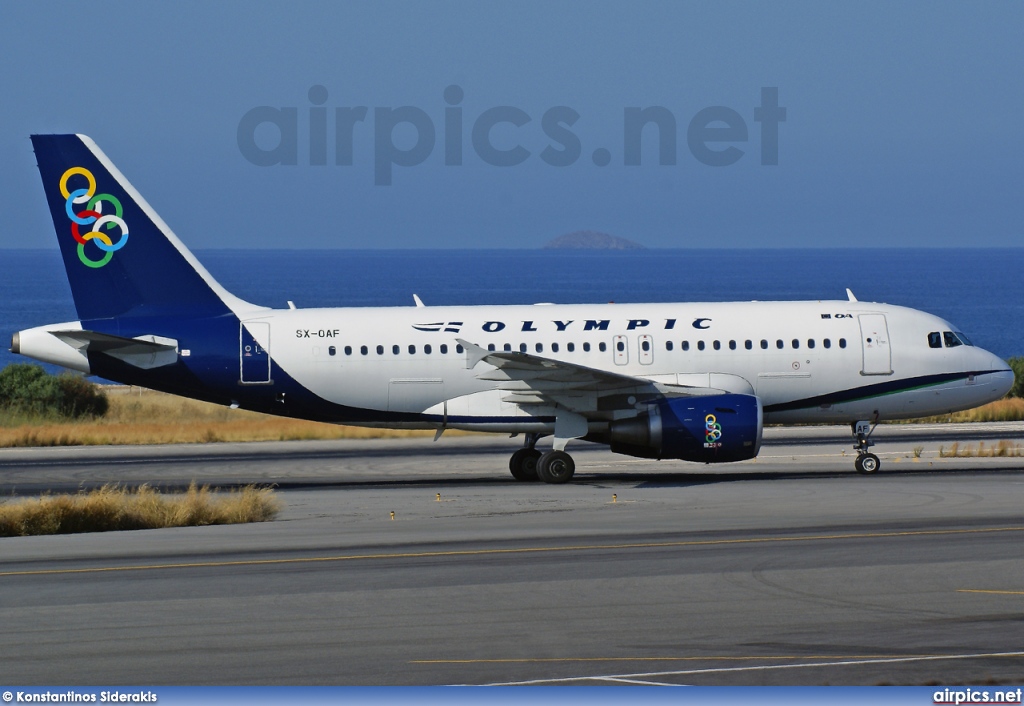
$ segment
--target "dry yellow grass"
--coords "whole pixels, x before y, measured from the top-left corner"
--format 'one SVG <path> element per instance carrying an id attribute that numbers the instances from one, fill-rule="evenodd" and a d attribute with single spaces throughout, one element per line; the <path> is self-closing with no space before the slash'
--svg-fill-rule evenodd
<path id="1" fill-rule="evenodd" d="M 107 393 L 110 403 L 109 411 L 103 418 L 62 423 L 15 420 L 0 428 L 0 447 L 190 443 L 319 439 L 430 437 L 433 431 L 373 429 L 327 424 L 267 415 L 235 409 L 138 388 L 114 388 Z"/>
<path id="2" fill-rule="evenodd" d="M 138 388 L 114 387 L 107 390 L 110 408 L 106 416 L 100 419 L 63 422 L 0 418 L 0 447 L 17 447 L 191 443 L 329 439 L 353 439 L 431 437 L 432 431 L 373 429 L 320 423 L 249 412 Z M 940 422 L 1024 421 L 1024 398 L 1006 398 L 972 410 L 911 421 Z M 466 432 L 449 431 L 450 436 Z"/>
<path id="3" fill-rule="evenodd" d="M 74 495 L 45 495 L 36 499 L 6 501 L 0 504 L 0 537 L 58 534 L 256 522 L 269 521 L 277 515 L 281 506 L 271 489 L 250 486 L 221 495 L 212 493 L 207 486 L 199 487 L 193 482 L 184 494 L 162 494 L 145 485 L 133 490 L 111 485 L 95 490 Z"/>
<path id="4" fill-rule="evenodd" d="M 1024 398 L 1005 398 L 974 409 L 954 413 L 950 415 L 942 415 L 909 421 L 934 423 L 949 422 L 984 422 L 1017 421 L 1024 420 Z"/>
<path id="5" fill-rule="evenodd" d="M 1019 457 L 1024 456 L 1024 445 L 1014 443 L 1008 440 L 1001 440 L 994 446 L 986 447 L 985 442 L 979 442 L 976 448 L 969 444 L 961 447 L 959 442 L 954 442 L 949 449 L 940 446 L 939 457 Z"/>

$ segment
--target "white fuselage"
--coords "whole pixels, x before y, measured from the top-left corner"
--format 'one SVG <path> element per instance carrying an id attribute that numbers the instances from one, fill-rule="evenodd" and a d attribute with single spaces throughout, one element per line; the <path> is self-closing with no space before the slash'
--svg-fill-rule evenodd
<path id="1" fill-rule="evenodd" d="M 540 406 L 520 404 L 494 382 L 480 379 L 482 365 L 470 369 L 457 338 L 497 351 L 508 350 L 647 379 L 661 384 L 711 388 L 759 396 L 767 423 L 851 422 L 858 419 L 919 417 L 973 407 L 1003 396 L 1013 380 L 1004 361 L 972 345 L 929 347 L 928 334 L 955 331 L 950 324 L 930 314 L 897 306 L 851 301 L 714 303 L 504 306 L 266 310 L 242 323 L 269 352 L 272 359 L 299 383 L 328 401 L 362 409 L 438 415 L 453 419 L 446 427 L 510 431 L 537 427 L 534 419 L 551 411 Z"/>

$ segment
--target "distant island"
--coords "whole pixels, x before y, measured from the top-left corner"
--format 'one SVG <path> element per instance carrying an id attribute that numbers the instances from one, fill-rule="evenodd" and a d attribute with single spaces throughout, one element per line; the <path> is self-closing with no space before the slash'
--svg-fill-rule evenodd
<path id="1" fill-rule="evenodd" d="M 557 237 L 544 245 L 542 249 L 589 249 L 612 250 L 643 250 L 644 246 L 626 239 L 595 231 L 577 231 Z"/>

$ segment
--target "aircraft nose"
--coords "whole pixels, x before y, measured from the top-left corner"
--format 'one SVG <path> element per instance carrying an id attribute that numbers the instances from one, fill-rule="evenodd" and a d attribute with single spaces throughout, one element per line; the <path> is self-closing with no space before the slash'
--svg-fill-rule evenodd
<path id="1" fill-rule="evenodd" d="M 997 373 L 997 378 L 996 389 L 1001 391 L 1001 395 L 1004 396 L 1009 393 L 1014 386 L 1015 382 L 1015 377 L 1012 370 L 1008 370 Z"/>
<path id="2" fill-rule="evenodd" d="M 1015 376 L 1014 372 L 1007 362 L 995 355 L 985 351 L 987 369 L 994 372 L 989 373 L 992 377 L 994 390 L 999 391 L 1001 396 L 1005 396 L 1013 388 L 1015 381 Z"/>

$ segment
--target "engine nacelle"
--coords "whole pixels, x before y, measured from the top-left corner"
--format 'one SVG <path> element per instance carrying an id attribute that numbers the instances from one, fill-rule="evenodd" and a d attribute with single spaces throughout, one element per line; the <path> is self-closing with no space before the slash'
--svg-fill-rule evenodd
<path id="1" fill-rule="evenodd" d="M 612 422 L 609 431 L 609 444 L 613 452 L 645 458 L 674 459 L 708 463 L 741 461 L 756 457 L 760 447 L 763 427 L 763 414 L 760 399 L 754 395 L 727 394 L 710 396 L 661 399 L 646 411 L 634 418 Z"/>

